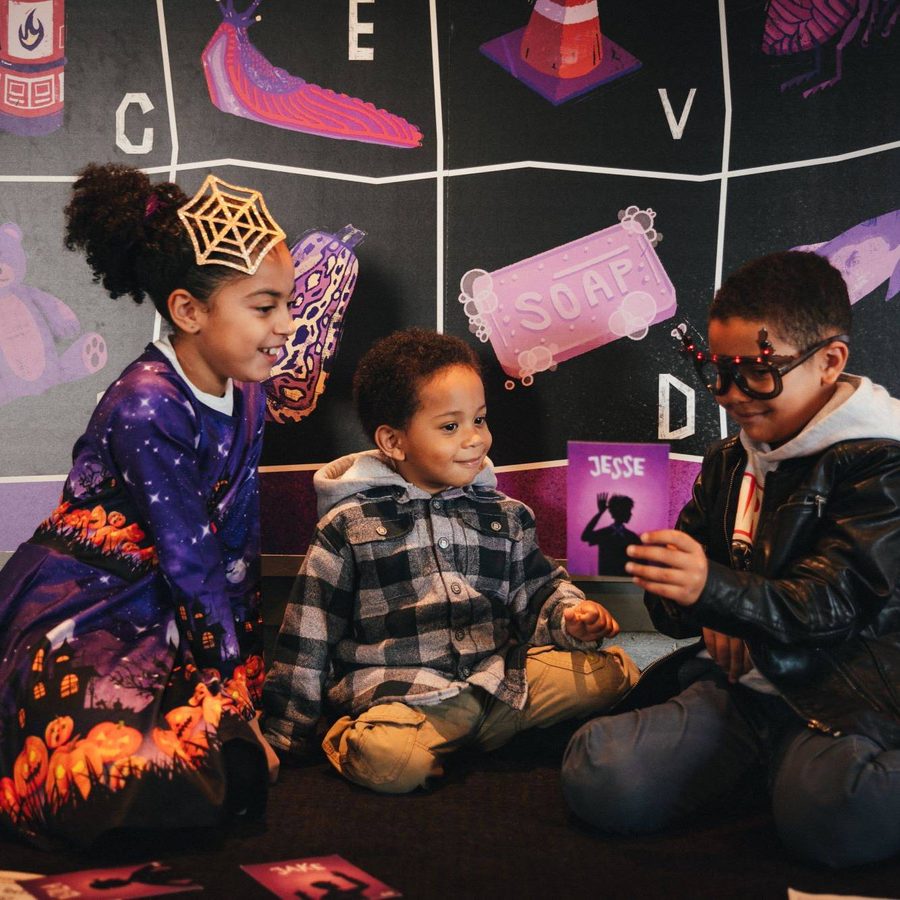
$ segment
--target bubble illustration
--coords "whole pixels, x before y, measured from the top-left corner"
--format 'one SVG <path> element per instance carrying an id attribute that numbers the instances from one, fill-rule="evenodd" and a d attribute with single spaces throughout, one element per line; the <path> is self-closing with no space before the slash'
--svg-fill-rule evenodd
<path id="1" fill-rule="evenodd" d="M 624 297 L 620 307 L 609 316 L 609 328 L 615 334 L 622 337 L 626 336 L 634 340 L 643 339 L 647 334 L 657 312 L 657 303 L 651 295 L 643 291 L 632 291 Z"/>

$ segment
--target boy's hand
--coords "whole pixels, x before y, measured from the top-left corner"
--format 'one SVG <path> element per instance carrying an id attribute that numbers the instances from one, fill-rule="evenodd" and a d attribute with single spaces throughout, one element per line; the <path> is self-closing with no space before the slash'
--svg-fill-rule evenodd
<path id="1" fill-rule="evenodd" d="M 600 604 L 590 600 L 583 600 L 575 606 L 565 609 L 563 614 L 568 634 L 577 640 L 585 642 L 591 642 L 606 637 L 612 637 L 619 633 L 619 625 L 609 612 Z"/>
<path id="2" fill-rule="evenodd" d="M 632 577 L 633 582 L 644 589 L 683 606 L 691 606 L 697 601 L 705 585 L 708 573 L 708 563 L 702 546 L 690 536 L 678 530 L 666 529 L 641 534 L 641 543 L 628 546 L 625 551 L 633 559 L 626 564 L 626 570 Z"/>
<path id="3" fill-rule="evenodd" d="M 741 676 L 754 667 L 745 643 L 741 640 L 704 627 L 702 630 L 704 643 L 711 657 L 723 670 L 728 677 L 729 682 L 736 683 Z"/>

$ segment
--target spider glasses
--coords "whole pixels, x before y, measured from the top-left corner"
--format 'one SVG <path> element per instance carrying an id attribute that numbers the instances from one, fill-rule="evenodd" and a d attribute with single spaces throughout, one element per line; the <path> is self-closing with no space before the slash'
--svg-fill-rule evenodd
<path id="1" fill-rule="evenodd" d="M 702 382 L 714 396 L 722 396 L 728 391 L 732 382 L 746 395 L 754 399 L 767 400 L 776 397 L 783 391 L 783 376 L 800 365 L 834 340 L 849 344 L 849 336 L 844 334 L 834 335 L 818 342 L 796 355 L 775 355 L 767 337 L 766 328 L 760 329 L 758 337 L 759 353 L 755 355 L 731 356 L 721 355 L 699 350 L 687 335 L 685 326 L 679 326 L 674 333 L 682 343 L 679 351 L 690 357 Z"/>

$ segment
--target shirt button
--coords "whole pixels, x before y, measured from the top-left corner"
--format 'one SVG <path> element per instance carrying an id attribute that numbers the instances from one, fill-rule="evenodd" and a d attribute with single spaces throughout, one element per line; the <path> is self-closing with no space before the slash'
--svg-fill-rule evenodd
<path id="1" fill-rule="evenodd" d="M 451 591 L 455 594 L 460 594 L 462 589 L 460 584 L 457 582 L 452 582 L 451 585 Z"/>
<path id="2" fill-rule="evenodd" d="M 439 547 L 443 549 L 447 549 L 450 543 L 448 539 L 442 536 L 437 542 Z"/>
<path id="3" fill-rule="evenodd" d="M 432 501 L 432 505 L 434 509 L 440 510 L 442 508 L 443 504 L 442 500 L 437 499 Z"/>
<path id="4" fill-rule="evenodd" d="M 465 630 L 460 628 L 455 630 L 454 635 L 455 639 L 462 641 L 465 637 Z"/>
<path id="5" fill-rule="evenodd" d="M 500 522 L 495 520 L 491 522 L 490 527 L 494 532 L 499 531 L 503 528 Z"/>
<path id="6" fill-rule="evenodd" d="M 380 525 L 375 528 L 376 533 L 382 536 L 386 535 L 388 530 L 385 526 Z"/>

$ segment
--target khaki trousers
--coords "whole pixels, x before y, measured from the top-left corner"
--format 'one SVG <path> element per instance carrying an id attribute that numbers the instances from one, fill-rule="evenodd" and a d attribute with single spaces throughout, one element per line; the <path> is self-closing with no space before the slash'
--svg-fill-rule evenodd
<path id="1" fill-rule="evenodd" d="M 550 647 L 533 647 L 528 653 L 526 667 L 528 698 L 523 710 L 515 710 L 478 687 L 467 687 L 456 696 L 432 706 L 411 706 L 401 702 L 378 704 L 354 719 L 346 715 L 334 723 L 321 744 L 331 764 L 351 781 L 383 793 L 405 793 L 426 785 L 428 779 L 444 774 L 441 759 L 463 746 L 476 746 L 486 751 L 497 749 L 521 731 L 534 727 L 547 727 L 569 718 L 589 716 L 610 707 L 637 679 L 639 671 L 626 652 L 615 646 L 600 652 L 565 651 Z"/>

